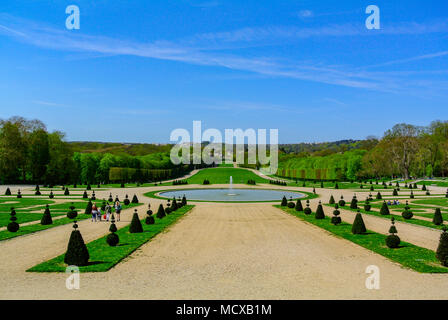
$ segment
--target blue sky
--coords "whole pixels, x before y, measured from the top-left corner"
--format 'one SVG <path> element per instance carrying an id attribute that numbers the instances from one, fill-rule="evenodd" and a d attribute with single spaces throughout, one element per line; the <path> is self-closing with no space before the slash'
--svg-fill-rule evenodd
<path id="1" fill-rule="evenodd" d="M 280 143 L 332 141 L 342 139 L 362 139 L 369 135 L 380 136 L 394 124 L 404 122 L 425 126 L 435 119 L 448 120 L 448 1 L 273 1 L 177 0 L 150 1 L 100 0 L 54 1 L 2 0 L 0 7 L 0 119 L 16 115 L 44 120 L 50 130 L 63 130 L 69 140 L 136 142 L 168 142 L 171 131 L 176 128 L 192 129 L 192 120 L 201 120 L 204 128 L 254 128 L 279 129 Z M 381 30 L 367 30 L 365 8 L 373 3 L 381 9 Z M 80 6 L 81 30 L 67 30 L 65 8 L 72 4 Z"/>

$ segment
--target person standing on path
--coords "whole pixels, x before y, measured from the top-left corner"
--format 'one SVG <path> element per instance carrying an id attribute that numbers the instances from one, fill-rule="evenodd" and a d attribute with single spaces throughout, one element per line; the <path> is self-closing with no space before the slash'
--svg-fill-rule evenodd
<path id="1" fill-rule="evenodd" d="M 110 216 L 111 212 L 111 208 L 112 209 L 108 201 L 107 204 L 105 208 L 106 217 L 106 221 L 109 221 Z"/>
<path id="2" fill-rule="evenodd" d="M 96 205 L 96 203 L 94 203 L 92 207 L 92 222 L 97 221 L 98 209 Z"/>
<path id="3" fill-rule="evenodd" d="M 117 221 L 120 221 L 120 218 L 122 207 L 120 203 L 120 201 L 116 201 L 115 204 L 115 210 L 117 218 Z"/>

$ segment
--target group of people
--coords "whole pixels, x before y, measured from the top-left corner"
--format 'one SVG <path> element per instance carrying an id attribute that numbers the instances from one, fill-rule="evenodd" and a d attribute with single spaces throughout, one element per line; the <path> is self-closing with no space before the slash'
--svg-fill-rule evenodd
<path id="1" fill-rule="evenodd" d="M 94 222 L 101 221 L 103 217 L 108 222 L 112 213 L 112 206 L 107 202 L 105 207 L 104 210 L 104 216 L 102 216 L 101 208 L 97 207 L 96 203 L 93 203 L 92 208 L 92 222 Z M 116 220 L 116 221 L 120 221 L 120 217 L 122 208 L 120 201 L 115 201 L 114 205 L 113 206 L 115 210 Z"/>
<path id="2" fill-rule="evenodd" d="M 389 199 L 387 203 L 389 205 L 398 205 L 401 203 L 397 200 L 393 200 L 393 201 L 392 203 Z"/>

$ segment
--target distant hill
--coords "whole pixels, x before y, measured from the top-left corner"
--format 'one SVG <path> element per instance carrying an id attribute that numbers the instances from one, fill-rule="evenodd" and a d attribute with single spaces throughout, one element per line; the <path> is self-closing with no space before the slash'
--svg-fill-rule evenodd
<path id="1" fill-rule="evenodd" d="M 154 153 L 165 152 L 169 152 L 172 146 L 173 145 L 167 144 L 156 144 L 134 143 L 119 143 L 97 142 L 68 142 L 74 152 L 89 153 L 97 152 L 100 153 L 110 153 L 115 155 L 126 154 L 134 156 L 141 156 Z"/>

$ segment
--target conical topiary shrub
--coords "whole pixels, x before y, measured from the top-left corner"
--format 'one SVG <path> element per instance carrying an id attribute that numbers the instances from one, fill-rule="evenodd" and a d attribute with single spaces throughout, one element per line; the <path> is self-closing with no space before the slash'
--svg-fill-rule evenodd
<path id="1" fill-rule="evenodd" d="M 20 227 L 18 223 L 15 221 L 17 221 L 16 212 L 14 208 L 12 206 L 10 214 L 10 221 L 7 226 L 7 230 L 10 232 L 16 232 L 18 231 Z"/>
<path id="2" fill-rule="evenodd" d="M 413 216 L 413 214 L 408 204 L 408 201 L 406 201 L 405 209 L 402 213 L 402 217 L 405 219 L 411 219 Z"/>
<path id="3" fill-rule="evenodd" d="M 370 190 L 370 191 L 374 191 L 374 189 L 373 185 L 371 185 Z"/>
<path id="4" fill-rule="evenodd" d="M 346 203 L 342 195 L 341 196 L 341 197 L 338 203 L 340 207 L 344 207 Z"/>
<path id="5" fill-rule="evenodd" d="M 390 235 L 387 236 L 385 240 L 386 244 L 389 248 L 398 248 L 399 245 L 401 241 L 399 237 L 397 235 L 396 236 L 397 230 L 395 226 L 395 218 L 393 217 L 392 216 L 391 221 L 392 224 L 389 230 Z"/>
<path id="6" fill-rule="evenodd" d="M 316 191 L 314 187 L 313 188 L 313 193 L 316 194 Z"/>
<path id="7" fill-rule="evenodd" d="M 394 189 L 393 192 L 393 196 L 398 196 L 398 192 L 397 189 Z"/>
<path id="8" fill-rule="evenodd" d="M 323 181 L 321 181 L 320 186 L 320 188 L 324 188 L 324 184 Z"/>
<path id="9" fill-rule="evenodd" d="M 411 199 L 414 199 L 415 197 L 413 193 L 413 191 L 411 191 L 410 196 Z"/>
<path id="10" fill-rule="evenodd" d="M 427 191 L 426 185 L 424 183 L 421 190 L 423 191 Z"/>
<path id="11" fill-rule="evenodd" d="M 171 211 L 176 211 L 178 209 L 178 205 L 176 200 L 175 197 L 173 197 L 171 209 L 173 210 Z"/>
<path id="12" fill-rule="evenodd" d="M 41 225 L 51 225 L 53 223 L 49 207 L 49 205 L 47 204 L 43 215 L 41 219 Z"/>
<path id="13" fill-rule="evenodd" d="M 331 219 L 331 223 L 334 225 L 338 225 L 342 223 L 341 217 L 339 216 L 340 214 L 339 208 L 338 204 L 335 204 L 335 208 L 333 212 L 333 217 Z"/>
<path id="14" fill-rule="evenodd" d="M 86 189 L 90 191 L 91 190 L 91 186 L 90 183 L 88 183 Z"/>
<path id="15" fill-rule="evenodd" d="M 371 210 L 371 206 L 369 198 L 367 198 L 364 205 L 364 210 L 368 212 Z"/>
<path id="16" fill-rule="evenodd" d="M 88 215 L 92 214 L 92 207 L 93 205 L 91 200 L 89 200 L 86 207 L 85 212 L 85 214 L 90 214 Z"/>
<path id="17" fill-rule="evenodd" d="M 333 196 L 332 194 L 329 200 L 329 204 L 331 205 L 335 204 L 335 201 Z"/>
<path id="18" fill-rule="evenodd" d="M 72 205 L 69 207 L 69 211 L 67 213 L 67 217 L 70 219 L 75 219 L 77 216 L 77 211 L 75 209 L 75 205 L 74 207 L 72 202 Z"/>
<path id="19" fill-rule="evenodd" d="M 378 192 L 376 196 L 377 201 L 378 200 L 381 200 L 382 198 L 382 196 L 380 192 Z"/>
<path id="20" fill-rule="evenodd" d="M 443 219 L 440 208 L 436 208 L 435 211 L 433 219 L 433 223 L 436 225 L 440 225 L 443 224 Z"/>
<path id="21" fill-rule="evenodd" d="M 188 205 L 187 204 L 187 200 L 185 195 L 183 195 L 182 200 L 182 206 Z"/>
<path id="22" fill-rule="evenodd" d="M 357 194 L 355 194 L 352 199 L 351 201 L 350 208 L 353 209 L 357 209 L 358 207 L 357 205 L 358 201 L 356 195 Z"/>
<path id="23" fill-rule="evenodd" d="M 446 226 L 444 226 L 442 230 L 443 230 L 442 234 L 441 234 L 438 247 L 436 253 L 436 258 L 440 261 L 443 266 L 448 267 L 448 235 Z"/>
<path id="24" fill-rule="evenodd" d="M 325 215 L 322 205 L 320 200 L 318 206 L 316 210 L 315 219 L 325 219 Z"/>
<path id="25" fill-rule="evenodd" d="M 109 230 L 111 233 L 107 236 L 106 241 L 109 245 L 110 246 L 117 246 L 119 242 L 119 236 L 116 234 L 117 228 L 115 224 L 115 218 L 113 213 L 112 212 L 111 219 L 111 224 Z"/>
<path id="26" fill-rule="evenodd" d="M 18 189 L 17 198 L 22 198 L 22 195 L 20 189 Z"/>
<path id="27" fill-rule="evenodd" d="M 90 199 L 94 201 L 96 200 L 96 196 L 94 191 L 93 190 L 92 195 Z"/>
<path id="28" fill-rule="evenodd" d="M 161 219 L 165 217 L 166 216 L 164 208 L 162 204 L 160 204 L 156 215 L 158 219 Z"/>
<path id="29" fill-rule="evenodd" d="M 54 195 L 52 191 L 50 191 L 49 198 L 52 199 L 54 198 Z"/>
<path id="30" fill-rule="evenodd" d="M 109 202 L 113 202 L 113 200 L 112 193 L 110 193 L 108 200 Z"/>
<path id="31" fill-rule="evenodd" d="M 139 201 L 136 195 L 134 194 L 133 198 L 132 199 L 131 203 L 136 204 L 140 203 L 139 202 Z"/>
<path id="32" fill-rule="evenodd" d="M 89 198 L 88 197 L 87 191 L 84 191 L 82 198 L 85 199 Z"/>
<path id="33" fill-rule="evenodd" d="M 390 212 L 387 204 L 386 201 L 384 201 L 380 210 L 380 214 L 383 215 L 390 215 Z"/>
<path id="34" fill-rule="evenodd" d="M 10 196 L 11 194 L 10 188 L 8 187 L 5 192 L 6 197 L 7 196 Z"/>
<path id="35" fill-rule="evenodd" d="M 123 200 L 124 205 L 128 206 L 130 203 L 130 201 L 127 194 L 126 195 L 124 201 Z"/>
<path id="36" fill-rule="evenodd" d="M 300 199 L 297 199 L 296 203 L 295 210 L 301 212 L 303 211 L 303 207 Z"/>
<path id="37" fill-rule="evenodd" d="M 70 194 L 68 187 L 66 188 L 65 189 L 64 194 L 65 196 L 69 196 Z"/>
<path id="38" fill-rule="evenodd" d="M 129 232 L 132 233 L 141 233 L 143 232 L 143 228 L 138 215 L 137 209 L 135 209 L 134 212 L 129 228 Z"/>
<path id="39" fill-rule="evenodd" d="M 312 212 L 312 210 L 310 208 L 309 200 L 307 200 L 306 203 L 306 209 L 305 207 L 304 212 L 306 215 L 310 215 Z"/>
<path id="40" fill-rule="evenodd" d="M 288 202 L 287 203 L 287 199 L 284 195 L 281 202 L 281 206 L 287 206 Z"/>
<path id="41" fill-rule="evenodd" d="M 88 265 L 88 261 L 90 257 L 88 250 L 85 244 L 81 234 L 79 230 L 77 230 L 78 226 L 75 220 L 73 227 L 74 229 L 71 234 L 68 245 L 67 250 L 64 257 L 64 261 L 67 265 L 80 266 L 84 266 Z"/>
<path id="42" fill-rule="evenodd" d="M 425 194 L 427 195 L 425 196 L 430 196 L 431 194 L 429 190 L 427 190 Z"/>
<path id="43" fill-rule="evenodd" d="M 334 186 L 335 189 L 339 189 L 339 186 L 337 182 L 335 184 L 335 188 Z"/>
<path id="44" fill-rule="evenodd" d="M 39 185 L 36 185 L 35 191 L 35 195 L 36 195 L 40 196 L 41 194 Z"/>
<path id="45" fill-rule="evenodd" d="M 354 221 L 352 227 L 352 233 L 355 234 L 363 234 L 367 231 L 361 214 L 359 210 L 358 209 L 358 213 L 357 213 Z"/>

